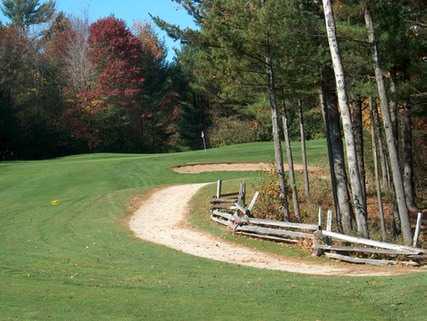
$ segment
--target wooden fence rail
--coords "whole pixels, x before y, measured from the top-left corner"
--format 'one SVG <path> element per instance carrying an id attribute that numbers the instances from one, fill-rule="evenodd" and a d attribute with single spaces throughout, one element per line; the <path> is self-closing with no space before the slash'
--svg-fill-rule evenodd
<path id="1" fill-rule="evenodd" d="M 313 255 L 319 256 L 323 254 L 329 258 L 346 262 L 360 264 L 385 265 L 393 265 L 400 264 L 414 266 L 427 260 L 427 250 L 417 247 L 423 221 L 421 212 L 418 214 L 413 241 L 413 247 L 367 239 L 335 232 L 332 231 L 334 218 L 332 210 L 328 210 L 325 224 L 323 220 L 322 208 L 319 208 L 317 224 L 309 224 L 288 222 L 255 218 L 251 214 L 260 195 L 257 191 L 248 206 L 246 206 L 246 184 L 241 182 L 239 192 L 222 194 L 222 180 L 217 181 L 217 192 L 211 201 L 211 219 L 219 224 L 226 226 L 232 229 L 234 233 L 273 241 L 286 242 L 295 244 L 302 240 L 312 240 L 313 246 Z M 352 254 L 358 254 L 358 257 L 350 256 Z M 359 257 L 365 255 L 369 258 Z M 322 224 L 326 225 L 324 230 Z M 357 246 L 348 245 L 353 244 Z"/>
<path id="2" fill-rule="evenodd" d="M 346 242 L 365 245 L 373 247 L 403 252 L 407 252 L 409 254 L 420 254 L 424 252 L 424 250 L 406 246 L 377 241 L 368 239 L 351 236 L 339 233 L 328 231 L 321 231 L 322 235 L 335 239 Z"/>

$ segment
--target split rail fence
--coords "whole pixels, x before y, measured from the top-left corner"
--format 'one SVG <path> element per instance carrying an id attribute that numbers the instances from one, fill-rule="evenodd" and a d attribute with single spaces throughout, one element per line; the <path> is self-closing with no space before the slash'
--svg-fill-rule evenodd
<path id="1" fill-rule="evenodd" d="M 387 265 L 401 265 L 418 266 L 424 264 L 427 260 L 427 250 L 418 247 L 420 234 L 423 228 L 423 214 L 418 212 L 412 247 L 352 236 L 332 231 L 333 223 L 333 215 L 332 210 L 327 210 L 326 222 L 323 222 L 323 215 L 321 207 L 318 213 L 318 221 L 313 224 L 296 223 L 256 218 L 252 217 L 252 212 L 260 195 L 257 191 L 247 206 L 246 203 L 246 184 L 241 182 L 239 192 L 231 193 L 222 193 L 223 182 L 218 179 L 216 192 L 211 201 L 211 219 L 216 222 L 231 229 L 234 233 L 267 240 L 296 244 L 304 240 L 308 240 L 312 242 L 313 255 L 318 256 L 324 255 L 328 258 L 356 264 Z"/>

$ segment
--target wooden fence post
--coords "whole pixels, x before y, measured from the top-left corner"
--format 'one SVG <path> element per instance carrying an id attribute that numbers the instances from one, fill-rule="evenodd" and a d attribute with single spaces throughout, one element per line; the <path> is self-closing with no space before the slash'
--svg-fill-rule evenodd
<path id="1" fill-rule="evenodd" d="M 422 216 L 423 216 L 421 212 L 419 212 L 417 217 L 417 221 L 414 235 L 413 240 L 413 247 L 417 247 L 418 240 L 420 233 L 421 228 Z"/>
<path id="2" fill-rule="evenodd" d="M 327 212 L 327 218 L 326 227 L 326 231 L 332 232 L 330 231 L 332 231 L 333 213 L 331 209 L 330 208 Z M 325 243 L 329 245 L 333 244 L 332 243 L 332 239 L 328 237 L 325 238 Z"/>
<path id="3" fill-rule="evenodd" d="M 327 215 L 327 223 L 326 230 L 328 231 L 332 231 L 332 223 L 333 219 L 332 210 L 328 210 Z"/>
<path id="4" fill-rule="evenodd" d="M 323 237 L 322 230 L 318 229 L 320 230 L 315 231 L 313 235 L 313 249 L 312 256 L 321 256 L 323 252 L 322 248 L 321 250 L 322 241 Z"/>
<path id="5" fill-rule="evenodd" d="M 322 209 L 323 208 L 319 207 L 318 218 L 318 224 L 320 231 L 322 228 Z"/>
<path id="6" fill-rule="evenodd" d="M 248 207 L 248 209 L 251 213 L 253 209 L 260 194 L 259 192 L 256 192 L 253 197 Z"/>
<path id="7" fill-rule="evenodd" d="M 239 194 L 238 203 L 242 206 L 244 207 L 246 204 L 246 184 L 245 182 L 241 182 L 240 185 Z"/>
<path id="8" fill-rule="evenodd" d="M 218 180 L 217 182 L 217 186 L 216 197 L 217 199 L 221 198 L 222 186 L 222 180 Z"/>
<path id="9" fill-rule="evenodd" d="M 246 191 L 247 193 L 246 186 L 246 182 L 243 182 L 243 195 L 242 202 L 243 200 L 243 205 L 246 206 Z"/>

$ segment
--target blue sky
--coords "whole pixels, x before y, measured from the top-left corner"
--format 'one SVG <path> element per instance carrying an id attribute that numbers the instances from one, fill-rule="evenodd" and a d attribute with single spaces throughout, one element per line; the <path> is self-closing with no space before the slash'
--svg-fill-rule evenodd
<path id="1" fill-rule="evenodd" d="M 126 20 L 129 26 L 132 26 L 133 22 L 138 21 L 151 21 L 149 14 L 155 16 L 159 16 L 165 20 L 184 27 L 194 27 L 194 23 L 191 17 L 172 0 L 56 0 L 58 9 L 73 15 L 81 15 L 86 11 L 91 21 L 94 21 L 102 17 L 108 16 L 112 14 L 119 18 Z M 169 58 L 173 57 L 173 52 L 172 48 L 176 47 L 180 44 L 175 43 L 163 33 L 159 32 L 161 36 L 165 41 L 169 49 Z M 1 15 L 1 21 L 5 21 Z"/>

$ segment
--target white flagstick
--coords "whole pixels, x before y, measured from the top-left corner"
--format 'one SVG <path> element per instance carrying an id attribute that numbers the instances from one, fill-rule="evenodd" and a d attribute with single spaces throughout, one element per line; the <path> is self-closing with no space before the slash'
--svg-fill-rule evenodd
<path id="1" fill-rule="evenodd" d="M 205 152 L 207 151 L 207 147 L 206 143 L 205 134 L 203 130 L 201 133 L 201 137 L 202 139 Z"/>

